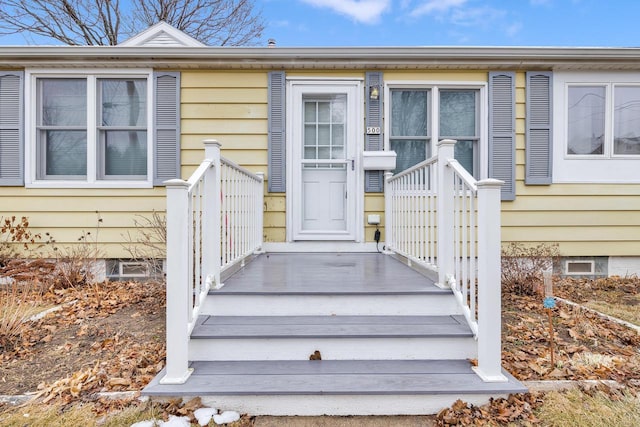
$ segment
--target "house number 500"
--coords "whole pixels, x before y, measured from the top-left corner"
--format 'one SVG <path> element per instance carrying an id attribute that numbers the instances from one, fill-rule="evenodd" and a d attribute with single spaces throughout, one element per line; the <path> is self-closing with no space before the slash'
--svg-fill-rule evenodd
<path id="1" fill-rule="evenodd" d="M 381 128 L 379 127 L 367 127 L 366 130 L 366 134 L 369 135 L 377 135 L 381 134 Z"/>

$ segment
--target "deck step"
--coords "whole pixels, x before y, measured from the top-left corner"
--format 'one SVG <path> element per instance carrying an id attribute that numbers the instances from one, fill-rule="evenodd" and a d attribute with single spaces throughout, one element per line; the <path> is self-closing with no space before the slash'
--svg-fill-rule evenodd
<path id="1" fill-rule="evenodd" d="M 144 389 L 143 394 L 151 396 L 206 396 L 216 407 L 233 409 L 254 414 L 286 415 L 287 411 L 298 414 L 302 410 L 304 415 L 335 414 L 391 414 L 421 414 L 435 412 L 462 397 L 474 402 L 481 402 L 493 396 L 527 391 L 522 385 L 507 373 L 508 382 L 492 383 L 483 382 L 473 371 L 470 363 L 465 360 L 358 360 L 346 361 L 323 360 L 319 361 L 251 361 L 192 362 L 194 372 L 185 384 L 168 386 L 160 385 L 157 378 Z"/>
<path id="2" fill-rule="evenodd" d="M 201 316 L 191 335 L 191 339 L 216 338 L 238 339 L 250 337 L 257 338 L 373 338 L 387 337 L 392 338 L 447 337 L 471 337 L 472 333 L 462 316 Z"/>
<path id="3" fill-rule="evenodd" d="M 358 315 L 433 315 L 462 314 L 450 288 L 443 289 L 435 285 L 432 280 L 389 256 L 380 254 L 349 254 L 345 253 L 303 254 L 284 254 L 265 254 L 256 258 L 243 268 L 223 280 L 224 286 L 219 289 L 211 290 L 201 309 L 201 314 L 218 315 L 238 315 L 238 306 L 243 308 L 242 312 L 257 316 Z"/>
<path id="4" fill-rule="evenodd" d="M 205 300 L 201 310 L 201 314 L 220 316 L 233 316 L 238 314 L 238 307 L 242 307 L 242 312 L 258 316 L 311 316 L 384 315 L 388 316 L 395 315 L 438 315 L 461 314 L 461 310 L 451 290 L 436 289 L 419 292 L 410 291 L 402 292 L 362 292 L 346 291 L 334 292 L 330 290 L 306 292 L 289 291 L 277 292 L 241 292 L 231 291 L 227 292 L 211 291 Z"/>
<path id="5" fill-rule="evenodd" d="M 319 351 L 325 360 L 337 360 L 378 359 L 382 360 L 421 359 L 456 359 L 475 358 L 477 354 L 474 337 L 462 316 L 200 316 L 191 336 L 190 345 L 190 360 L 218 361 L 223 360 L 307 360 L 312 353 Z"/>

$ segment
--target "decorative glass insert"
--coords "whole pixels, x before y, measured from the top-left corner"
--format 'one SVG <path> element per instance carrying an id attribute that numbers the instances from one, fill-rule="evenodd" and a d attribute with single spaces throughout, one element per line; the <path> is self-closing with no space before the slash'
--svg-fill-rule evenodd
<path id="1" fill-rule="evenodd" d="M 346 95 L 333 95 L 331 96 L 324 96 L 304 97 L 303 102 L 303 115 L 304 119 L 303 134 L 303 168 L 321 168 L 344 169 L 346 120 Z M 318 162 L 323 160 L 328 162 Z"/>
<path id="2" fill-rule="evenodd" d="M 604 154 L 605 124 L 606 86 L 568 86 L 568 138 L 567 155 L 600 155 Z"/>

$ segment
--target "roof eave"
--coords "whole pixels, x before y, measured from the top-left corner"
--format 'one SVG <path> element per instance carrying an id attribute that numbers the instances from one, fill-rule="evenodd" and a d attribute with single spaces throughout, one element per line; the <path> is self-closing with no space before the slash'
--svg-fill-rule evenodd
<path id="1" fill-rule="evenodd" d="M 106 63 L 125 67 L 140 66 L 191 68 L 215 67 L 222 68 L 441 68 L 551 69 L 556 68 L 603 68 L 640 69 L 640 48 L 577 48 L 555 47 L 367 47 L 312 48 L 198 47 L 186 48 L 160 47 L 32 46 L 0 47 L 0 66 L 26 67 L 33 66 L 84 67 L 102 66 Z"/>

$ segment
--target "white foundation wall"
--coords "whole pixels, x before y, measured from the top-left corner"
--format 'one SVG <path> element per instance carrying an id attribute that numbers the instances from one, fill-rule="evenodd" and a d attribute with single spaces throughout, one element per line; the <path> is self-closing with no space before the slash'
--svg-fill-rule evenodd
<path id="1" fill-rule="evenodd" d="M 628 257 L 610 256 L 608 264 L 608 275 L 611 276 L 617 275 L 623 277 L 627 276 L 636 275 L 640 276 L 640 257 Z"/>

